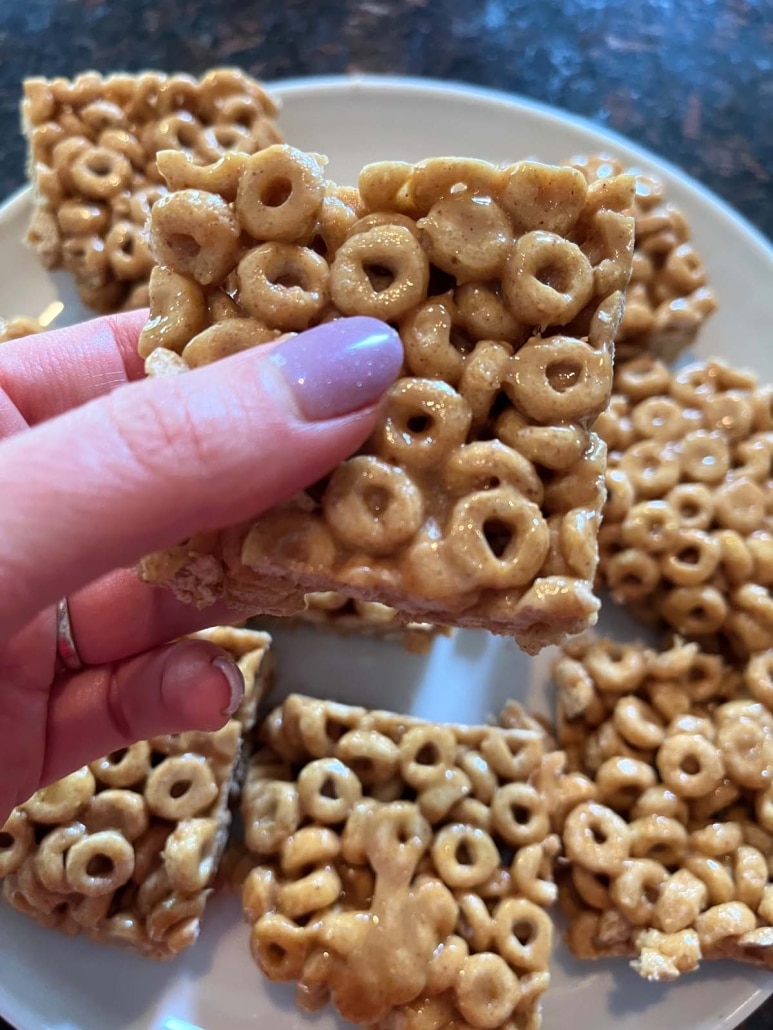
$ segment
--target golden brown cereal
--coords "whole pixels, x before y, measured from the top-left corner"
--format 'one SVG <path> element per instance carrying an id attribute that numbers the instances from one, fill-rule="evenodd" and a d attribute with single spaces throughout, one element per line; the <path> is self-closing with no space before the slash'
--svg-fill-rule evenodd
<path id="1" fill-rule="evenodd" d="M 683 214 L 666 198 L 663 184 L 648 173 L 626 169 L 621 161 L 607 155 L 573 158 L 568 164 L 582 172 L 591 188 L 627 171 L 637 179 L 633 211 L 636 227 L 632 274 L 627 292 L 625 312 L 615 341 L 616 359 L 620 364 L 648 351 L 669 362 L 690 344 L 706 320 L 716 309 L 717 304 L 701 258 L 690 242 L 690 227 Z"/>
<path id="2" fill-rule="evenodd" d="M 241 802 L 247 844 L 257 864 L 244 880 L 242 898 L 255 962 L 269 979 L 296 982 L 298 1006 L 313 1011 L 331 1002 L 345 1018 L 360 1025 L 422 1029 L 428 1011 L 442 1021 L 433 1026 L 539 1028 L 540 997 L 548 985 L 553 923 L 543 909 L 556 897 L 551 868 L 559 846 L 547 814 L 549 776 L 543 771 L 550 742 L 542 728 L 514 703 L 503 712 L 500 727 L 439 726 L 398 715 L 355 708 L 293 695 L 264 722 Z M 484 826 L 468 815 L 491 814 Z M 384 796 L 382 786 L 394 782 L 396 788 Z"/>
<path id="3" fill-rule="evenodd" d="M 632 245 L 632 220 L 620 212 L 632 204 L 633 179 L 615 177 L 593 193 L 578 172 L 527 162 L 503 168 L 468 159 L 436 158 L 414 165 L 383 163 L 363 169 L 358 191 L 340 189 L 324 178 L 325 159 L 280 145 L 212 168 L 206 189 L 201 169 L 163 155 L 159 164 L 174 192 L 155 205 L 151 219 L 152 248 L 160 263 L 150 281 L 151 318 L 139 345 L 152 374 L 178 371 L 170 350 L 192 367 L 189 350 L 215 323 L 210 297 L 227 292 L 232 315 L 248 316 L 257 333 L 299 330 L 342 315 L 370 315 L 395 323 L 405 344 L 405 374 L 389 390 L 381 422 L 365 447 L 314 488 L 227 538 L 191 541 L 142 562 L 143 575 L 202 605 L 239 594 L 259 611 L 287 615 L 302 609 L 304 594 L 332 594 L 397 610 L 404 621 L 480 627 L 512 635 L 531 653 L 595 622 L 598 605 L 589 588 L 597 561 L 597 530 L 605 453 L 590 425 L 609 401 L 614 330 L 621 316 Z M 211 237 L 221 267 L 215 277 L 202 241 Z M 239 255 L 230 252 L 236 224 L 242 229 Z M 322 224 L 335 201 L 335 232 Z M 214 346 L 196 364 L 222 356 Z"/>
<path id="4" fill-rule="evenodd" d="M 673 979 L 696 968 L 701 959 L 728 957 L 773 967 L 773 822 L 773 711 L 765 704 L 767 678 L 773 652 L 762 652 L 749 660 L 742 674 L 718 656 L 699 652 L 696 645 L 677 642 L 663 652 L 629 644 L 628 653 L 638 657 L 621 666 L 614 693 L 608 689 L 608 672 L 599 654 L 619 655 L 621 646 L 605 640 L 572 640 L 555 667 L 559 712 L 559 746 L 566 747 L 570 775 L 585 778 L 586 799 L 574 785 L 577 802 L 554 828 L 562 830 L 568 867 L 559 880 L 559 896 L 570 923 L 566 941 L 578 957 L 630 955 L 639 974 L 653 981 Z M 663 693 L 677 694 L 684 702 L 673 715 Z M 597 753 L 603 741 L 611 751 L 599 766 Z M 568 794 L 565 774 L 553 789 Z M 629 757 L 627 744 L 636 743 L 638 758 Z M 587 792 L 595 788 L 599 800 L 587 800 Z"/>
<path id="5" fill-rule="evenodd" d="M 172 182 L 180 166 L 174 160 L 191 163 L 200 189 L 207 189 L 213 176 L 226 191 L 234 160 L 277 142 L 281 136 L 274 122 L 277 106 L 255 81 L 238 70 L 215 69 L 198 80 L 186 75 L 168 76 L 153 72 L 103 77 L 92 72 L 67 79 L 30 79 L 25 82 L 22 115 L 28 142 L 28 172 L 36 193 L 36 205 L 27 238 L 46 268 L 64 268 L 73 274 L 84 304 L 101 312 L 147 305 L 144 288 L 154 263 L 144 225 L 154 204 L 168 193 L 154 162 L 158 151 L 172 152 L 167 171 Z M 217 256 L 208 243 L 204 260 L 211 276 L 221 265 L 229 245 L 221 232 Z"/>
<path id="6" fill-rule="evenodd" d="M 599 584 L 608 586 L 616 600 L 627 604 L 647 622 L 659 620 L 683 636 L 726 643 L 741 657 L 773 647 L 773 605 L 769 593 L 773 582 L 773 514 L 768 503 L 773 435 L 767 425 L 765 394 L 753 376 L 716 361 L 694 364 L 671 375 L 662 363 L 647 354 L 617 369 L 613 400 L 597 427 L 609 447 L 607 477 L 610 495 L 604 510 L 603 552 L 599 565 Z"/>
<path id="7" fill-rule="evenodd" d="M 0 343 L 22 338 L 39 333 L 43 331 L 43 327 L 39 321 L 35 318 L 20 316 L 7 319 L 0 318 Z"/>
<path id="8" fill-rule="evenodd" d="M 258 703 L 268 687 L 272 664 L 268 652 L 270 639 L 265 633 L 221 627 L 199 634 L 229 651 L 242 669 L 246 687 L 244 701 L 235 717 L 216 733 L 184 733 L 143 742 L 105 757 L 40 791 L 13 812 L 0 833 L 0 893 L 11 905 L 45 925 L 70 934 L 84 932 L 97 941 L 126 944 L 155 959 L 169 959 L 196 940 L 202 916 L 226 842 L 230 822 L 229 801 L 238 781 L 246 738 L 254 722 Z"/>

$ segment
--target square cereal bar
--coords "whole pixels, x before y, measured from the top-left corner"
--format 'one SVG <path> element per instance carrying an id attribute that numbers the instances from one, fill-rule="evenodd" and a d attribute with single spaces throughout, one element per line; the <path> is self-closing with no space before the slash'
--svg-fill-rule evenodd
<path id="1" fill-rule="evenodd" d="M 185 75 L 168 76 L 153 72 L 104 76 L 91 72 L 69 79 L 29 79 L 24 83 L 23 126 L 28 142 L 28 175 L 35 193 L 35 209 L 27 237 L 46 269 L 64 268 L 73 274 L 83 303 L 101 313 L 147 304 L 147 281 L 153 263 L 145 233 L 145 223 L 155 199 L 167 192 L 155 168 L 156 151 L 173 148 L 189 154 L 196 162 L 207 163 L 232 150 L 252 153 L 282 138 L 273 120 L 278 108 L 256 81 L 239 71 L 219 68 L 198 79 Z"/>
<path id="2" fill-rule="evenodd" d="M 28 802 L 15 809 L 0 832 L 0 892 L 7 902 L 45 927 L 72 935 L 83 933 L 96 941 L 127 945 L 154 959 L 168 959 L 197 941 L 201 920 L 225 844 L 231 819 L 229 806 L 245 737 L 255 721 L 257 706 L 268 687 L 271 669 L 269 653 L 270 638 L 264 633 L 219 627 L 200 635 L 231 651 L 245 678 L 245 699 L 237 715 L 216 733 L 188 733 L 156 738 L 104 757 L 38 792 Z"/>
<path id="3" fill-rule="evenodd" d="M 159 155 L 159 167 L 171 190 L 152 212 L 152 246 L 159 262 L 150 285 L 151 318 L 139 343 L 149 374 L 180 373 L 233 352 L 344 315 L 371 315 L 398 326 L 405 350 L 404 372 L 388 393 L 383 417 L 368 444 L 315 488 L 244 527 L 151 556 L 141 566 L 147 580 L 168 583 L 181 598 L 203 605 L 223 596 L 277 615 L 300 610 L 305 593 L 328 591 L 388 605 L 414 621 L 483 628 L 512 635 L 530 653 L 595 623 L 599 606 L 591 588 L 597 561 L 597 530 L 603 497 L 604 447 L 590 427 L 610 399 L 614 337 L 630 272 L 633 241 L 632 178 L 618 176 L 589 185 L 576 169 L 525 162 L 501 168 L 472 159 L 436 158 L 414 165 L 387 162 L 368 166 L 360 173 L 358 190 L 338 188 L 324 178 L 324 159 L 278 145 L 249 158 L 234 154 L 206 170 L 173 153 Z"/>
<path id="4" fill-rule="evenodd" d="M 717 307 L 714 291 L 707 283 L 707 276 L 702 259 L 691 242 L 691 229 L 685 215 L 666 198 L 664 185 L 657 178 L 634 169 L 628 169 L 618 160 L 607 155 L 573 158 L 568 163 L 582 172 L 590 183 L 627 172 L 635 176 L 636 188 L 633 212 L 635 219 L 635 244 L 632 276 L 627 292 L 625 310 L 616 339 L 616 359 L 618 364 L 648 351 L 667 361 L 671 361 L 694 340 L 700 328 Z"/>
<path id="5" fill-rule="evenodd" d="M 553 926 L 544 908 L 555 899 L 552 867 L 559 840 L 550 832 L 549 801 L 535 786 L 550 744 L 543 730 L 514 706 L 503 717 L 511 728 L 444 725 L 292 695 L 265 721 L 241 799 L 246 843 L 258 862 L 245 879 L 242 902 L 250 925 L 252 957 L 269 980 L 296 982 L 298 1006 L 312 1012 L 331 1002 L 346 1020 L 380 1030 L 420 1030 L 429 1026 L 538 1030 L 541 998 L 548 985 Z"/>
<path id="6" fill-rule="evenodd" d="M 567 645 L 553 672 L 559 689 L 559 745 L 565 748 L 575 782 L 587 777 L 585 796 L 564 818 L 562 833 L 567 869 L 560 882 L 560 900 L 570 922 L 566 941 L 577 957 L 632 956 L 632 967 L 647 980 L 668 981 L 695 969 L 702 959 L 727 958 L 773 967 L 773 651 L 757 654 L 739 671 L 718 656 L 700 651 L 695 643 L 678 643 L 664 652 L 602 640 L 577 640 Z"/>
<path id="7" fill-rule="evenodd" d="M 717 637 L 741 656 L 773 647 L 773 495 L 770 489 L 773 453 L 773 389 L 759 386 L 754 376 L 716 361 L 696 363 L 673 373 L 651 356 L 644 356 L 616 369 L 614 397 L 595 427 L 608 446 L 607 498 L 600 538 L 599 582 L 646 621 L 659 620 L 682 636 L 707 641 Z"/>

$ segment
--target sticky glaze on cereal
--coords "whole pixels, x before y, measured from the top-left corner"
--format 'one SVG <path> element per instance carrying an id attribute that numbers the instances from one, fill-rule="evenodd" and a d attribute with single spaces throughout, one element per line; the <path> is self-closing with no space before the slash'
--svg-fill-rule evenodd
<path id="1" fill-rule="evenodd" d="M 646 619 L 658 618 L 685 637 L 703 639 L 718 637 L 742 656 L 773 647 L 773 513 L 770 488 L 773 435 L 770 388 L 759 386 L 754 376 L 716 361 L 691 365 L 673 374 L 661 363 L 646 355 L 617 370 L 614 397 L 595 427 L 608 444 L 607 498 L 599 541 L 601 550 L 600 578 L 616 598 Z"/>
<path id="2" fill-rule="evenodd" d="M 664 185 L 652 175 L 630 170 L 637 180 L 633 211 L 635 218 L 635 245 L 632 274 L 626 297 L 626 306 L 616 339 L 616 360 L 620 363 L 648 351 L 667 361 L 671 361 L 694 340 L 701 327 L 717 306 L 713 289 L 709 285 L 703 261 L 691 242 L 691 230 L 685 215 L 666 199 Z M 574 158 L 568 163 L 583 173 L 590 183 L 621 174 L 627 170 L 620 161 L 606 155 Z"/>
<path id="3" fill-rule="evenodd" d="M 273 121 L 277 106 L 255 81 L 237 70 L 212 70 L 198 80 L 186 75 L 167 76 L 157 73 L 103 76 L 91 71 L 74 79 L 32 79 L 25 81 L 22 115 L 29 146 L 28 173 L 36 195 L 36 207 L 27 238 L 46 268 L 64 268 L 73 274 L 84 305 L 103 313 L 147 304 L 147 281 L 153 262 L 144 228 L 153 202 L 167 192 L 154 164 L 158 150 L 176 149 L 206 164 L 231 151 L 251 153 L 282 139 Z"/>
<path id="4" fill-rule="evenodd" d="M 740 671 L 692 644 L 677 644 L 663 652 L 601 640 L 570 641 L 553 671 L 558 687 L 558 743 L 566 750 L 576 804 L 563 807 L 560 825 L 568 870 L 560 884 L 560 900 L 570 922 L 566 940 L 577 957 L 633 956 L 633 968 L 645 979 L 666 982 L 695 969 L 702 959 L 729 958 L 773 967 L 773 651 L 756 654 Z"/>
<path id="5" fill-rule="evenodd" d="M 231 651 L 245 678 L 245 699 L 236 715 L 217 733 L 191 732 L 144 741 L 98 760 L 40 791 L 14 811 L 0 831 L 0 893 L 9 903 L 44 926 L 71 935 L 83 933 L 98 941 L 129 946 L 154 959 L 168 959 L 197 941 L 200 923 L 225 843 L 230 822 L 229 797 L 234 788 L 244 733 L 250 730 L 270 677 L 269 636 L 251 631 L 220 628 L 199 635 Z"/>
<path id="6" fill-rule="evenodd" d="M 459 158 L 369 165 L 360 175 L 359 191 L 338 188 L 324 178 L 324 159 L 277 145 L 249 158 L 232 154 L 208 169 L 197 168 L 178 153 L 160 154 L 159 167 L 172 189 L 152 211 L 152 245 L 160 263 L 150 282 L 151 318 L 139 342 L 149 375 L 172 374 L 340 315 L 373 315 L 398 325 L 405 348 L 405 372 L 389 391 L 385 415 L 363 452 L 340 465 L 317 489 L 262 517 L 250 528 L 187 543 L 143 562 L 146 579 L 167 583 L 185 600 L 207 605 L 218 597 L 237 599 L 263 611 L 289 615 L 303 607 L 303 594 L 330 590 L 393 607 L 412 620 L 485 628 L 512 635 L 531 653 L 595 622 L 598 606 L 591 587 L 597 560 L 596 534 L 603 493 L 604 447 L 589 426 L 607 404 L 611 385 L 613 341 L 630 272 L 634 223 L 621 212 L 632 204 L 633 179 L 615 177 L 589 185 L 578 171 L 523 162 L 506 168 Z"/>
<path id="7" fill-rule="evenodd" d="M 556 897 L 551 865 L 559 843 L 550 830 L 546 799 L 536 786 L 549 742 L 542 728 L 513 705 L 503 715 L 508 728 L 444 726 L 293 695 L 268 717 L 261 731 L 262 746 L 251 764 L 242 800 L 246 844 L 259 863 L 244 880 L 243 903 L 251 928 L 251 950 L 256 963 L 271 980 L 296 982 L 298 1005 L 312 1012 L 331 1002 L 344 1017 L 359 1025 L 410 1030 L 435 1025 L 538 1030 L 540 998 L 548 985 L 553 924 L 544 909 Z"/>
<path id="8" fill-rule="evenodd" d="M 332 591 L 308 594 L 305 599 L 306 608 L 296 617 L 299 621 L 345 634 L 351 633 L 401 642 L 410 652 L 423 653 L 428 650 L 435 636 L 446 631 L 427 623 L 403 622 L 395 609 L 377 602 L 367 602 L 348 598 L 339 593 Z"/>

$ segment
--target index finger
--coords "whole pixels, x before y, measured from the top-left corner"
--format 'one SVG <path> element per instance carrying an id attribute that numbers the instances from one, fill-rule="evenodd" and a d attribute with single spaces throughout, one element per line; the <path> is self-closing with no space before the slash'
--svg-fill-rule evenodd
<path id="1" fill-rule="evenodd" d="M 99 318 L 85 324 L 72 326 L 4 343 L 0 349 L 0 391 L 4 391 L 29 425 L 40 423 L 114 390 L 118 385 L 143 377 L 143 361 L 137 352 L 138 337 L 147 319 L 147 311 L 142 310 Z"/>

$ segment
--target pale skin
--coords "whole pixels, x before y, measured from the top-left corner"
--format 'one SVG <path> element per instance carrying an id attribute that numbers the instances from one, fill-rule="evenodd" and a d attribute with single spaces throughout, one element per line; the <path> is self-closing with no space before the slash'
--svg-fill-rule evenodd
<path id="1" fill-rule="evenodd" d="M 202 640 L 168 644 L 183 634 L 248 615 L 218 606 L 202 611 L 178 603 L 168 591 L 140 582 L 132 567 L 141 556 L 192 535 L 248 519 L 313 482 L 358 448 L 374 427 L 380 395 L 389 383 L 380 381 L 355 399 L 357 409 L 311 421 L 265 347 L 250 351 L 180 376 L 146 381 L 135 347 L 146 313 L 117 316 L 0 346 L 0 827 L 12 809 L 39 788 L 98 757 L 150 736 L 190 729 L 214 730 L 223 725 L 240 700 L 240 677 L 234 665 L 212 664 L 223 652 Z M 84 668 L 69 674 L 56 661 L 56 602 L 68 597 L 74 637 Z M 401 354 L 397 338 L 386 340 L 388 370 L 378 373 L 390 381 L 397 375 Z"/>

